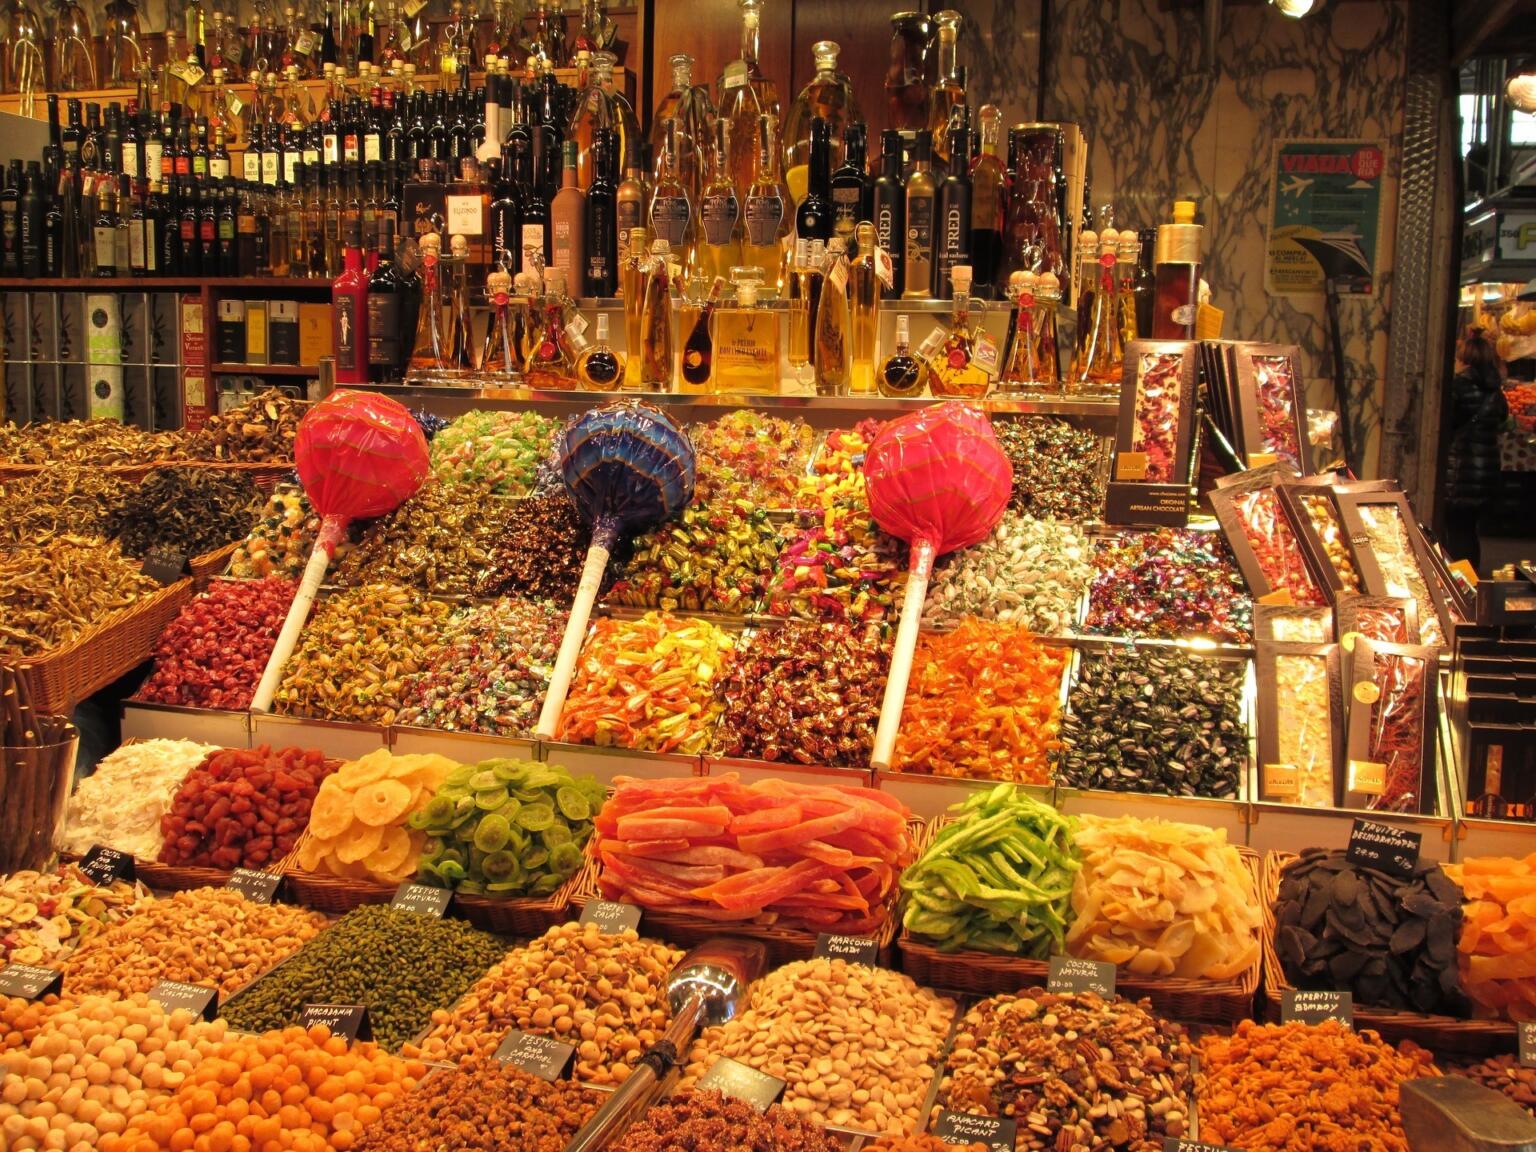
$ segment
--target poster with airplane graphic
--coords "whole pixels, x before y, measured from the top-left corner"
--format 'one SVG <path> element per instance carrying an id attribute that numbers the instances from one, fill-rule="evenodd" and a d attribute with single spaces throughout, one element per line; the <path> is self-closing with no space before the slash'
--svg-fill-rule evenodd
<path id="1" fill-rule="evenodd" d="M 1385 158 L 1381 144 L 1369 140 L 1277 140 L 1273 165 L 1271 215 L 1266 254 L 1266 291 L 1279 295 L 1325 294 L 1327 279 L 1333 277 L 1341 294 L 1372 294 L 1374 287 Z"/>

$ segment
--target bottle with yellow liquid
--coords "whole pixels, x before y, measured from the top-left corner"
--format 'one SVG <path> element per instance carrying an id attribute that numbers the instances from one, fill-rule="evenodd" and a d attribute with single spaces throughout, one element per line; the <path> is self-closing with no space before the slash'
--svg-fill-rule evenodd
<path id="1" fill-rule="evenodd" d="M 673 371 L 673 329 L 671 297 L 670 246 L 666 239 L 652 241 L 650 257 L 645 267 L 642 293 L 641 331 L 639 345 L 640 374 L 639 379 L 641 389 L 662 392 L 671 391 Z"/>
<path id="2" fill-rule="evenodd" d="M 725 163 L 729 150 L 731 128 L 727 121 L 720 119 L 715 123 L 715 148 L 707 149 L 709 157 L 700 199 L 699 218 L 696 233 L 696 266 L 700 274 L 710 279 L 726 275 L 741 263 L 741 205 Z"/>
<path id="3" fill-rule="evenodd" d="M 759 117 L 757 125 L 757 160 L 752 181 L 745 197 L 741 264 L 758 268 L 762 274 L 764 294 L 776 297 L 782 292 L 784 280 L 785 239 L 791 231 L 792 221 L 788 195 L 781 172 L 773 118 L 766 116 Z"/>
<path id="4" fill-rule="evenodd" d="M 849 268 L 848 298 L 850 311 L 851 342 L 850 349 L 850 391 L 857 395 L 874 394 L 877 389 L 875 375 L 877 365 L 876 352 L 881 284 L 877 273 L 875 231 L 873 224 L 867 221 L 859 224 L 856 231 L 858 254 Z"/>
<path id="5" fill-rule="evenodd" d="M 624 386 L 628 389 L 638 389 L 640 385 L 640 355 L 645 279 L 645 270 L 649 260 L 649 238 L 646 228 L 638 227 L 629 232 L 627 251 L 619 270 L 621 291 L 623 302 L 627 364 Z"/>
<path id="6" fill-rule="evenodd" d="M 736 292 L 735 304 L 720 307 L 715 315 L 713 391 L 724 394 L 775 394 L 779 389 L 780 327 L 778 315 L 759 304 L 760 271 L 754 267 L 738 266 L 730 271 Z"/>

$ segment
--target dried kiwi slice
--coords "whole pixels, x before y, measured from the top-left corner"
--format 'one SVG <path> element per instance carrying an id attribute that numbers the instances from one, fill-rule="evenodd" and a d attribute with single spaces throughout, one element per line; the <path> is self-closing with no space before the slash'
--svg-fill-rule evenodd
<path id="1" fill-rule="evenodd" d="M 521 862 L 524 868 L 530 871 L 541 868 L 550 860 L 550 851 L 543 849 L 535 849 L 521 855 Z"/>
<path id="2" fill-rule="evenodd" d="M 489 768 L 500 780 L 511 783 L 521 783 L 527 772 L 529 762 L 510 759 L 498 759 L 486 763 L 484 767 Z"/>
<path id="3" fill-rule="evenodd" d="M 550 850 L 548 863 L 551 872 L 563 879 L 567 878 L 579 868 L 582 857 L 582 850 L 575 845 L 568 843 Z"/>
<path id="4" fill-rule="evenodd" d="M 524 804 L 515 817 L 516 824 L 531 832 L 539 832 L 547 829 L 555 823 L 555 815 L 553 807 L 547 803 Z"/>
<path id="5" fill-rule="evenodd" d="M 450 826 L 457 812 L 455 801 L 440 794 L 434 796 L 421 811 L 425 828 L 436 829 Z"/>
<path id="6" fill-rule="evenodd" d="M 504 788 L 504 783 L 494 770 L 487 770 L 483 769 L 473 773 L 468 782 L 468 786 L 471 791 L 478 792 Z"/>
<path id="7" fill-rule="evenodd" d="M 480 810 L 489 812 L 498 810 L 507 798 L 504 790 L 498 788 L 491 790 L 486 790 L 475 793 L 475 804 Z"/>
<path id="8" fill-rule="evenodd" d="M 445 857 L 437 866 L 438 873 L 446 881 L 455 884 L 464 879 L 467 873 L 463 864 L 459 860 Z"/>
<path id="9" fill-rule="evenodd" d="M 487 853 L 494 853 L 504 848 L 508 842 L 511 830 L 509 820 L 497 813 L 489 813 L 481 818 L 473 840 L 476 848 Z"/>
<path id="10" fill-rule="evenodd" d="M 517 858 L 511 852 L 498 851 L 488 854 L 482 864 L 482 872 L 488 886 L 512 881 L 520 879 L 523 869 Z"/>
<path id="11" fill-rule="evenodd" d="M 571 843 L 574 838 L 574 833 L 568 825 L 557 823 L 541 832 L 540 837 L 545 847 L 551 849 L 563 844 Z"/>
<path id="12" fill-rule="evenodd" d="M 563 816 L 569 821 L 583 821 L 591 816 L 591 807 L 587 799 L 579 790 L 572 786 L 561 786 L 556 793 L 556 803 Z"/>

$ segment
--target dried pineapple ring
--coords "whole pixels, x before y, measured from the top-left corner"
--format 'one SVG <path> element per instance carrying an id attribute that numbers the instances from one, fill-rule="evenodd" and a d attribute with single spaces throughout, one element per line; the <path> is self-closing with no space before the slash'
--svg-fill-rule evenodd
<path id="1" fill-rule="evenodd" d="M 379 849 L 385 829 L 363 823 L 357 823 L 341 836 L 334 850 L 334 855 L 337 860 L 345 864 L 353 864 L 363 861 Z"/>

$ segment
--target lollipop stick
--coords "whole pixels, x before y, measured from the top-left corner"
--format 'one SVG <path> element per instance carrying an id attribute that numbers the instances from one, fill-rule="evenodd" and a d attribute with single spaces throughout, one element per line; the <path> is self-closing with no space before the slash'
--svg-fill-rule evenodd
<path id="1" fill-rule="evenodd" d="M 615 534 L 615 530 L 598 528 L 594 532 L 562 640 L 557 659 L 535 731 L 536 737 L 541 740 L 555 740 L 562 711 L 573 677 L 582 644 L 585 638 L 592 610 L 608 561 Z"/>
<path id="2" fill-rule="evenodd" d="M 265 668 L 251 705 L 252 711 L 261 712 L 269 711 L 287 661 L 293 652 L 329 566 L 335 547 L 345 531 L 347 519 L 340 516 L 328 516 L 323 521 L 314 547 L 280 633 Z"/>
<path id="3" fill-rule="evenodd" d="M 890 767 L 917 641 L 922 610 L 935 557 L 935 545 L 929 540 L 912 541 L 909 574 L 871 758 L 872 767 L 885 770 Z"/>

